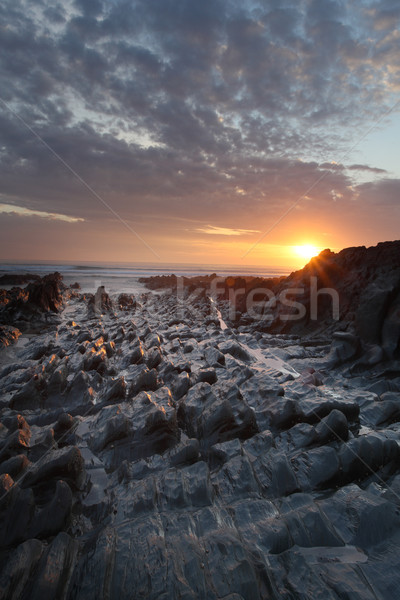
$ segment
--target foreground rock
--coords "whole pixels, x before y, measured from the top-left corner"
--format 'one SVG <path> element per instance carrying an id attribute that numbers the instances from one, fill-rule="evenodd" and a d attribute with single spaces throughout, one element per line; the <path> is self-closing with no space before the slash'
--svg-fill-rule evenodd
<path id="1" fill-rule="evenodd" d="M 97 304 L 82 294 L 61 292 L 65 312 L 48 311 L 58 317 L 52 328 L 29 334 L 24 343 L 5 347 L 0 354 L 0 597 L 18 600 L 45 599 L 129 598 L 214 600 L 304 598 L 393 600 L 400 584 L 400 374 L 395 373 L 396 352 L 361 371 L 367 344 L 355 329 L 336 332 L 332 340 L 320 333 L 308 338 L 257 331 L 253 320 L 222 329 L 216 308 L 205 295 L 188 290 L 180 297 L 175 293 L 110 296 L 100 288 Z M 39 294 L 37 314 L 48 315 L 43 295 Z M 382 344 L 371 338 L 370 349 Z"/>

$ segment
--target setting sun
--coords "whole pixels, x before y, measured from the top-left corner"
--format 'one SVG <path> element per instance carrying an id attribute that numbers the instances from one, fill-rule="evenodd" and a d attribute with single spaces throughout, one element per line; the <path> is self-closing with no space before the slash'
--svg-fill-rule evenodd
<path id="1" fill-rule="evenodd" d="M 303 258 L 308 261 L 319 253 L 319 249 L 315 246 L 314 245 L 304 244 L 305 245 L 295 246 L 293 247 L 294 251 L 299 257 Z"/>

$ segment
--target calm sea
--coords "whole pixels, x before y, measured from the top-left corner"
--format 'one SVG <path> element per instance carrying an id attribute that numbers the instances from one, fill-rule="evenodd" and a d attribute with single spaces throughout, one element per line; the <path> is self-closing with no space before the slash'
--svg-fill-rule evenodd
<path id="1" fill-rule="evenodd" d="M 286 275 L 290 272 L 287 268 L 251 266 L 247 265 L 217 265 L 152 263 L 130 264 L 100 264 L 96 263 L 86 264 L 70 264 L 54 263 L 28 264 L 5 262 L 0 264 L 0 275 L 7 273 L 34 273 L 42 276 L 57 271 L 62 274 L 67 285 L 76 282 L 80 284 L 83 291 L 93 291 L 100 285 L 104 285 L 109 291 L 120 292 L 136 291 L 143 286 L 138 285 L 138 278 L 156 275 L 163 275 L 174 274 L 178 276 L 194 276 L 215 273 L 219 276 L 225 277 L 231 275 L 271 277 Z"/>

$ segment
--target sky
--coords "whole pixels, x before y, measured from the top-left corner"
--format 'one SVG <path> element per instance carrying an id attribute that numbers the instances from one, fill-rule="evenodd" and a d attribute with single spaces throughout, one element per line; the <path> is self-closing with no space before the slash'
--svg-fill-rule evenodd
<path id="1" fill-rule="evenodd" d="M 293 248 L 307 244 L 320 250 L 372 244 L 400 238 L 400 2 L 394 0 L 89 0 L 2 0 L 0 7 L 0 259 L 26 261 L 201 263 L 298 267 L 305 261 Z"/>

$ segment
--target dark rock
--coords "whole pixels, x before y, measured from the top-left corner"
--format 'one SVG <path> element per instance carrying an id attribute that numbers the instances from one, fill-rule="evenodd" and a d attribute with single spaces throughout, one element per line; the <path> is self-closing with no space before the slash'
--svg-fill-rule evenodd
<path id="1" fill-rule="evenodd" d="M 117 380 L 111 380 L 108 388 L 105 392 L 101 399 L 102 403 L 118 402 L 124 399 L 126 394 L 127 386 L 124 377 L 120 376 Z"/>
<path id="2" fill-rule="evenodd" d="M 359 306 L 356 312 L 356 322 L 355 320 L 357 334 L 365 341 L 370 343 L 381 344 L 381 332 L 385 317 L 395 294 L 399 283 L 399 278 L 397 274 L 391 281 L 387 276 L 383 279 L 379 279 L 367 287 L 364 291 L 361 297 Z"/>
<path id="3" fill-rule="evenodd" d="M 43 312 L 53 311 L 51 312 L 60 312 L 63 306 L 63 300 L 62 291 L 66 288 L 62 283 L 62 277 L 60 273 L 56 272 L 45 276 L 40 280 L 29 284 L 26 289 L 28 293 L 28 298 L 27 303 L 36 307 Z"/>
<path id="4" fill-rule="evenodd" d="M 134 296 L 123 293 L 119 295 L 117 303 L 120 310 L 124 311 L 128 311 L 135 310 L 136 306 L 136 300 Z"/>
<path id="5" fill-rule="evenodd" d="M 10 552 L 6 559 L 3 561 L 3 567 L 0 574 L 0 597 L 12 599 L 16 600 L 24 597 L 24 589 L 27 593 L 25 598 L 32 588 L 32 582 L 44 549 L 44 544 L 36 539 L 31 539 L 26 541 Z"/>
<path id="6" fill-rule="evenodd" d="M 332 337 L 333 339 L 330 352 L 327 358 L 329 364 L 333 367 L 337 366 L 357 357 L 361 349 L 360 341 L 358 337 L 346 332 L 335 332 Z"/>
<path id="7" fill-rule="evenodd" d="M 64 449 L 54 450 L 45 455 L 39 463 L 32 465 L 31 469 L 25 474 L 21 482 L 22 487 L 25 488 L 40 484 L 40 483 L 47 482 L 51 479 L 63 479 L 75 489 L 79 489 L 82 486 L 85 476 L 84 460 L 78 447 L 69 447 Z"/>
<path id="8" fill-rule="evenodd" d="M 58 480 L 56 484 L 56 489 L 54 495 L 48 504 L 45 505 L 32 519 L 27 536 L 33 538 L 47 538 L 57 534 L 62 530 L 70 517 L 72 506 L 72 493 L 70 487 L 63 480 Z"/>
<path id="9" fill-rule="evenodd" d="M 152 348 L 149 352 L 146 359 L 146 363 L 149 369 L 157 368 L 160 364 L 162 360 L 161 352 L 160 352 L 159 348 Z"/>
<path id="10" fill-rule="evenodd" d="M 171 391 L 173 398 L 177 401 L 181 399 L 188 391 L 191 385 L 189 374 L 186 372 L 182 372 L 177 375 L 174 379 L 171 386 Z"/>
<path id="11" fill-rule="evenodd" d="M 204 354 L 205 359 L 210 367 L 216 368 L 225 366 L 225 355 L 216 348 L 214 347 L 209 347 L 205 349 Z"/>
<path id="12" fill-rule="evenodd" d="M 180 401 L 178 413 L 190 437 L 195 437 L 205 442 L 209 445 L 235 438 L 245 439 L 257 433 L 258 429 L 254 413 L 242 398 L 238 388 L 232 387 L 219 393 L 213 391 L 214 387 L 207 383 L 199 383 L 189 390 L 188 394 Z"/>
<path id="13" fill-rule="evenodd" d="M 208 368 L 206 369 L 201 369 L 195 373 L 193 374 L 194 378 L 195 383 L 204 382 L 211 384 L 213 384 L 217 382 L 217 376 L 216 372 L 214 368 Z"/>
<path id="14" fill-rule="evenodd" d="M 99 286 L 97 290 L 95 295 L 91 295 L 89 298 L 87 308 L 88 306 L 88 317 L 94 318 L 95 317 L 108 312 L 112 310 L 112 302 L 109 296 L 105 290 L 105 286 Z"/>
<path id="15" fill-rule="evenodd" d="M 45 404 L 45 399 L 46 379 L 41 375 L 35 375 L 16 393 L 13 396 L 10 401 L 10 408 L 14 410 L 20 411 L 32 409 L 42 409 Z"/>
<path id="16" fill-rule="evenodd" d="M 314 441 L 320 444 L 324 444 L 336 439 L 339 439 L 345 441 L 348 439 L 348 424 L 346 416 L 339 410 L 333 409 L 326 417 L 325 416 L 315 428 L 315 436 Z"/>
<path id="17" fill-rule="evenodd" d="M 20 454 L 1 462 L 0 467 L 0 474 L 8 474 L 14 479 L 20 475 L 30 464 L 30 462 L 26 455 Z"/>
<path id="18" fill-rule="evenodd" d="M 0 348 L 6 347 L 16 342 L 22 333 L 17 328 L 10 326 L 4 325 L 0 325 Z"/>
<path id="19" fill-rule="evenodd" d="M 135 348 L 132 352 L 130 356 L 129 363 L 132 364 L 139 364 L 143 362 L 144 354 L 143 348 L 141 343 L 139 342 Z"/>
<path id="20" fill-rule="evenodd" d="M 129 396 L 133 397 L 142 391 L 155 391 L 159 387 L 160 383 L 159 383 L 157 371 L 154 369 L 148 370 L 147 368 L 143 370 L 133 382 L 129 390 Z"/>
<path id="21" fill-rule="evenodd" d="M 219 346 L 219 350 L 224 354 L 229 354 L 235 358 L 241 360 L 245 362 L 252 362 L 252 358 L 246 349 L 244 349 L 241 345 L 234 341 L 228 340 L 230 341 L 222 342 Z"/>

